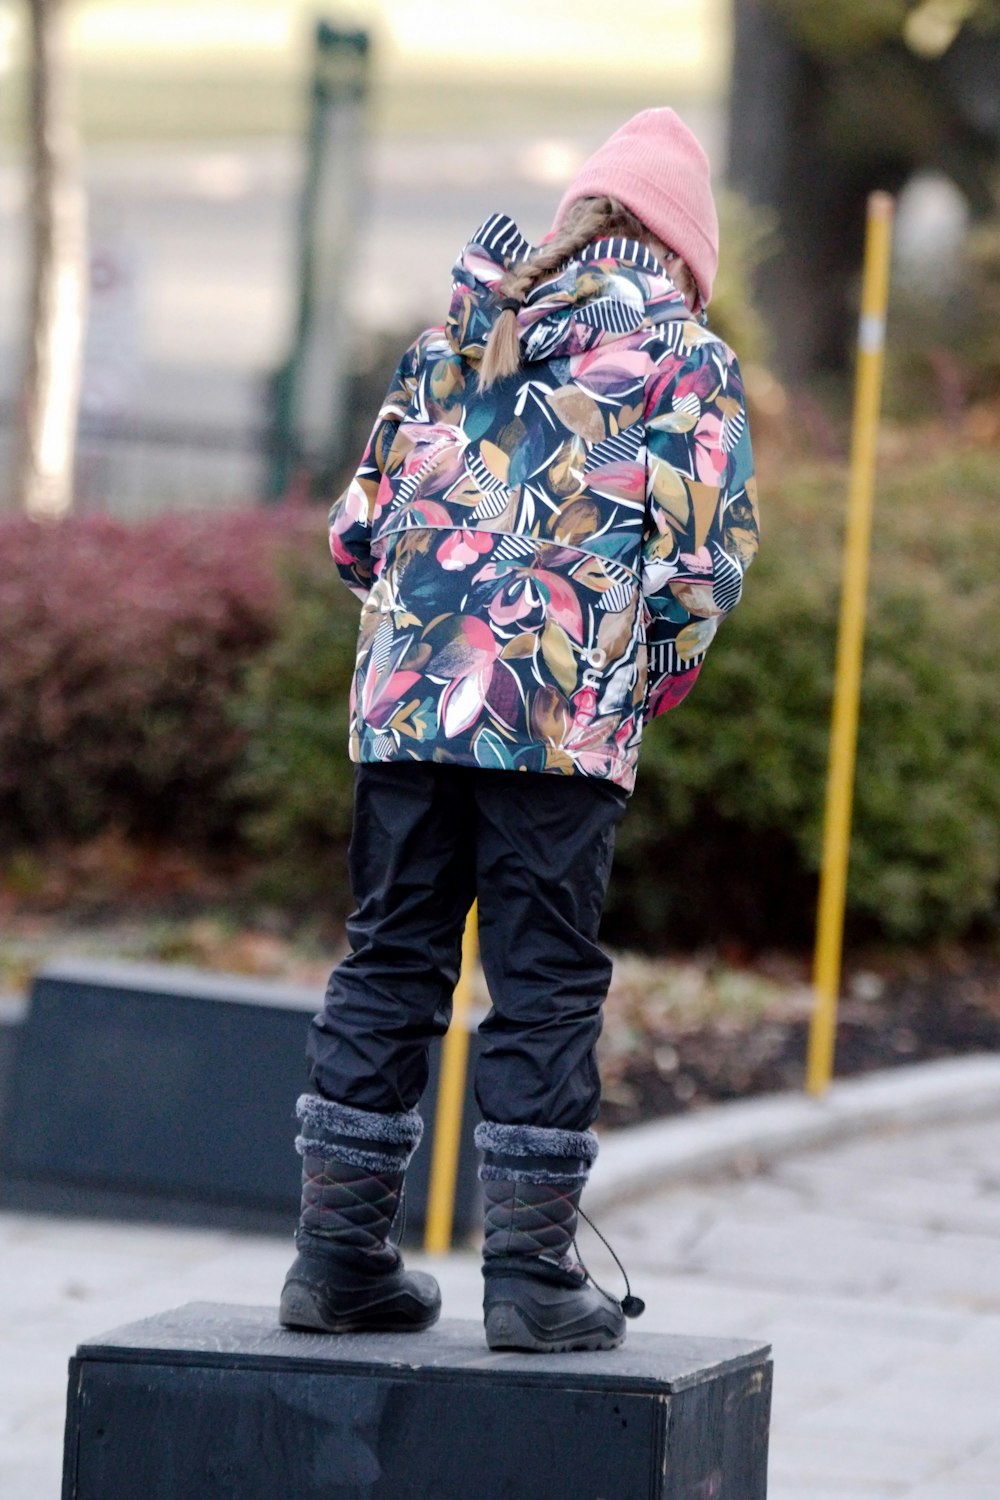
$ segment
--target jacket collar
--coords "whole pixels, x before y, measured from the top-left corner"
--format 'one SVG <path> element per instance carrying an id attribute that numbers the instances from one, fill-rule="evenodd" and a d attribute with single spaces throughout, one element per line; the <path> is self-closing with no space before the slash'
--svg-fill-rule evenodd
<path id="1" fill-rule="evenodd" d="M 593 241 L 529 291 L 517 319 L 526 361 L 568 356 L 666 322 L 691 321 L 692 315 L 655 253 L 639 241 L 619 236 Z M 479 359 L 498 312 L 498 285 L 504 274 L 535 249 L 508 215 L 498 213 L 490 216 L 473 234 L 455 264 L 452 300 L 445 326 L 450 341 L 466 358 Z"/>

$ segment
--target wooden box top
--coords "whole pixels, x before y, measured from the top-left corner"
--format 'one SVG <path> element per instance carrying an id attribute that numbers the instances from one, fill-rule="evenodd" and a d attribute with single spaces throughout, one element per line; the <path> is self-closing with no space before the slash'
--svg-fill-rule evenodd
<path id="1" fill-rule="evenodd" d="M 761 1367 L 769 1362 L 771 1348 L 751 1341 L 630 1331 L 623 1347 L 614 1351 L 545 1355 L 487 1350 L 481 1323 L 447 1318 L 421 1334 L 328 1335 L 288 1331 L 279 1325 L 275 1308 L 195 1302 L 113 1330 L 79 1345 L 78 1360 L 262 1369 L 282 1367 L 321 1373 L 444 1380 L 488 1378 L 517 1384 L 553 1384 L 593 1390 L 615 1388 L 665 1395 L 705 1383 L 730 1372 Z"/>

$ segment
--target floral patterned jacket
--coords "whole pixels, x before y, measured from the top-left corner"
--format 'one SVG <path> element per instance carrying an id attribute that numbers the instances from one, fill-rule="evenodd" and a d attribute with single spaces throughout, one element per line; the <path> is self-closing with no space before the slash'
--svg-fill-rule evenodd
<path id="1" fill-rule="evenodd" d="M 626 238 L 595 242 L 529 293 L 518 316 L 523 365 L 517 374 L 480 393 L 476 366 L 498 310 L 496 284 L 506 268 L 532 249 L 509 218 L 494 214 L 475 234 L 457 262 L 447 322 L 420 335 L 401 361 L 356 476 L 330 512 L 330 543 L 340 574 L 364 601 L 352 698 L 351 759 L 362 762 L 420 760 L 607 778 L 631 792 L 644 723 L 680 702 L 693 685 L 720 621 L 740 598 L 743 574 L 757 548 L 756 496 L 741 377 L 733 352 L 688 313 L 682 298 L 650 250 Z"/>

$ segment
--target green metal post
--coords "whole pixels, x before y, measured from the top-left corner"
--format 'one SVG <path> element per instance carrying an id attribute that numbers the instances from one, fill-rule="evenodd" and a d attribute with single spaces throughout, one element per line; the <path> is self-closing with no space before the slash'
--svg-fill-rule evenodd
<path id="1" fill-rule="evenodd" d="M 341 447 L 348 371 L 349 319 L 345 296 L 364 181 L 365 110 L 370 77 L 370 42 L 365 31 L 342 31 L 323 20 L 317 24 L 305 177 L 300 204 L 297 313 L 290 356 L 271 378 L 272 425 L 266 493 L 269 500 L 278 500 L 320 471 L 335 467 L 343 456 Z"/>

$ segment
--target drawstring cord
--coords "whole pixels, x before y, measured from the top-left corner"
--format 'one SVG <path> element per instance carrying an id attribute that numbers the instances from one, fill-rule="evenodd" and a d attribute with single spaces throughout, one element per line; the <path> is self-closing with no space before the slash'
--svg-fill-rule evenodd
<path id="1" fill-rule="evenodd" d="M 625 1317 L 633 1319 L 639 1317 L 645 1310 L 645 1302 L 632 1294 L 627 1272 L 612 1246 L 582 1208 L 578 1208 L 578 1212 L 606 1247 L 622 1275 L 625 1283 L 626 1295 L 619 1303 Z M 580 1263 L 588 1278 L 600 1293 L 612 1300 L 617 1300 L 599 1284 L 587 1267 L 574 1237 L 573 1246 Z"/>

